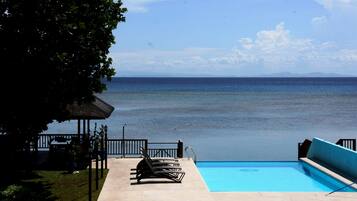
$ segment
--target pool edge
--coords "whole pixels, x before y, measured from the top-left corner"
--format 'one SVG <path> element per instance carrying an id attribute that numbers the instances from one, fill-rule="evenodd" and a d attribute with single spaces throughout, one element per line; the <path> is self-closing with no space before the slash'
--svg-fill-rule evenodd
<path id="1" fill-rule="evenodd" d="M 357 192 L 357 184 L 350 180 L 323 166 L 307 158 L 300 158 L 299 161 L 306 163 L 311 166 L 315 168 L 333 178 L 345 184 L 346 185 L 350 185 L 349 187 L 350 187 L 356 190 Z M 350 184 L 354 183 L 355 184 L 351 185 Z"/>

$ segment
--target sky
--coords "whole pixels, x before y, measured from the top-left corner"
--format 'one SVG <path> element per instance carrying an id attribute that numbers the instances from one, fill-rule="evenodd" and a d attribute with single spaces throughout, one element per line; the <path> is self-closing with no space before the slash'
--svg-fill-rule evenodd
<path id="1" fill-rule="evenodd" d="M 128 11 L 125 15 L 126 22 L 120 24 L 114 32 L 116 42 L 110 50 L 110 55 L 113 59 L 113 66 L 118 77 L 159 76 L 195 77 L 199 76 L 208 77 L 230 76 L 234 77 L 245 76 L 263 76 L 281 73 L 303 74 L 315 72 L 351 76 L 357 76 L 357 0 L 122 0 Z"/>

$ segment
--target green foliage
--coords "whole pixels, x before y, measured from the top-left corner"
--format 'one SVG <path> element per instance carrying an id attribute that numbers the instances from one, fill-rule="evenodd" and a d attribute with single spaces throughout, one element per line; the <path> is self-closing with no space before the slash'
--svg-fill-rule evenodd
<path id="1" fill-rule="evenodd" d="M 1 200 L 19 200 L 24 199 L 23 196 L 24 189 L 23 186 L 12 184 L 14 185 L 9 185 L 5 190 L 1 192 Z"/>
<path id="2" fill-rule="evenodd" d="M 19 177 L 17 181 L 13 181 L 11 185 L 6 185 L 2 184 L 0 179 L 0 201 L 44 201 L 65 200 L 82 201 L 88 200 L 88 170 L 83 170 L 76 174 L 68 174 L 62 171 L 35 171 L 33 175 L 29 177 L 24 176 L 20 178 Z M 103 178 L 99 178 L 99 190 L 95 190 L 95 176 L 92 177 L 92 196 L 93 200 L 97 200 L 104 183 L 108 170 L 104 170 Z M 95 175 L 95 170 L 93 170 L 91 175 Z"/>
<path id="3" fill-rule="evenodd" d="M 43 189 L 44 188 L 39 186 L 42 184 L 36 183 L 32 184 L 34 185 L 18 184 L 13 184 L 7 187 L 6 188 L 6 189 L 1 192 L 0 193 L 0 200 L 3 201 L 25 201 L 23 200 L 30 201 L 51 201 L 55 200 L 51 198 L 51 194 L 47 191 Z"/>
<path id="4" fill-rule="evenodd" d="M 117 27 L 118 23 L 125 20 L 123 15 L 126 11 L 121 1 L 107 0 L 21 0 L 17 1 L 9 0 L 1 0 L 0 5 L 0 59 L 1 63 L 0 74 L 0 89 L 1 93 L 0 104 L 0 127 L 9 133 L 21 136 L 34 136 L 47 128 L 47 124 L 55 120 L 64 121 L 68 115 L 65 111 L 65 107 L 75 101 L 84 102 L 93 100 L 93 94 L 102 92 L 106 88 L 103 79 L 110 80 L 115 72 L 111 66 L 112 60 L 108 57 L 109 49 L 114 42 L 113 30 Z"/>

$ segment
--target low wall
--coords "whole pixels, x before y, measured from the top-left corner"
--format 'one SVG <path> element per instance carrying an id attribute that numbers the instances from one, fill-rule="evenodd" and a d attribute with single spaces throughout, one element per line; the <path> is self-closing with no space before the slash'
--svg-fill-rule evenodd
<path id="1" fill-rule="evenodd" d="M 314 138 L 308 152 L 307 157 L 308 158 L 317 162 L 321 162 L 330 167 L 339 171 L 343 174 L 350 177 L 357 179 L 357 152 L 351 150 L 343 147 L 323 140 L 318 138 Z"/>

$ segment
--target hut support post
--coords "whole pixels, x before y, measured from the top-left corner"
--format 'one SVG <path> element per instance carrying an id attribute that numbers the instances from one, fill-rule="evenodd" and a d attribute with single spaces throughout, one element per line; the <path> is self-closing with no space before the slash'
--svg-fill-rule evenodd
<path id="1" fill-rule="evenodd" d="M 83 134 L 86 134 L 86 122 L 84 118 L 83 121 Z"/>
<path id="2" fill-rule="evenodd" d="M 78 138 L 80 138 L 81 128 L 81 124 L 80 119 L 78 119 L 77 124 L 77 130 Z"/>
<path id="3" fill-rule="evenodd" d="M 87 119 L 87 132 L 89 135 L 90 131 L 90 119 Z"/>

